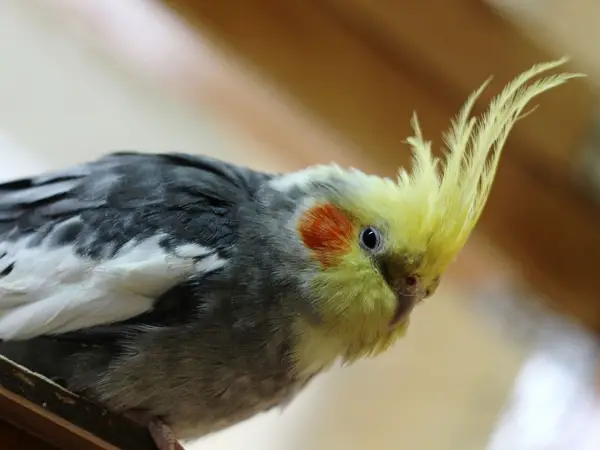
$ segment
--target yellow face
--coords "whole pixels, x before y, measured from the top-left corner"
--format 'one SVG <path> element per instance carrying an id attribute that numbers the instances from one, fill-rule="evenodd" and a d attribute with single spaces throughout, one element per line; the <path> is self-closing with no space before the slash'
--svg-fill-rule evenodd
<path id="1" fill-rule="evenodd" d="M 376 202 L 371 202 L 378 189 L 369 189 L 364 185 L 365 196 L 353 195 L 351 201 L 324 202 L 315 205 L 303 214 L 298 223 L 298 232 L 304 244 L 311 252 L 321 269 L 312 282 L 313 293 L 319 300 L 318 305 L 321 322 L 317 328 L 312 330 L 313 335 L 323 331 L 320 346 L 332 345 L 331 336 L 335 336 L 340 348 L 335 350 L 348 361 L 382 352 L 405 332 L 410 314 L 414 306 L 433 293 L 438 286 L 440 274 L 428 271 L 427 261 L 432 262 L 427 247 L 407 238 L 402 226 L 405 221 L 393 221 L 381 198 Z M 402 211 L 397 199 L 393 199 L 397 210 Z"/>

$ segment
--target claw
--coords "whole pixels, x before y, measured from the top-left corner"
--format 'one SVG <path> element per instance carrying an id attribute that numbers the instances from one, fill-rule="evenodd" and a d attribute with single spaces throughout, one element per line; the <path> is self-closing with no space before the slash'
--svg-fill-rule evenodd
<path id="1" fill-rule="evenodd" d="M 183 446 L 179 443 L 170 427 L 159 419 L 154 419 L 148 424 L 148 428 L 153 439 L 158 449 L 159 450 L 185 450 Z"/>

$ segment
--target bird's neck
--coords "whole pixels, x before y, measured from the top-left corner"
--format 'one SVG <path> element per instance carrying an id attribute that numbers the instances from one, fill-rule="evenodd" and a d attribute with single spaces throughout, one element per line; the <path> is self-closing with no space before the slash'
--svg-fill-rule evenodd
<path id="1" fill-rule="evenodd" d="M 292 349 L 294 368 L 296 373 L 301 377 L 310 376 L 328 369 L 347 351 L 347 346 L 336 336 L 328 336 L 316 326 L 304 317 L 300 317 L 293 323 L 293 345 Z"/>
<path id="2" fill-rule="evenodd" d="M 314 323 L 305 317 L 299 317 L 293 324 L 294 343 L 293 348 L 293 358 L 296 372 L 302 376 L 312 375 L 330 368 L 339 358 L 345 364 L 349 364 L 366 357 L 372 357 L 386 350 L 405 334 L 408 324 L 408 320 L 392 330 L 384 331 L 380 333 L 367 333 L 359 327 L 351 328 L 333 328 L 324 324 Z"/>

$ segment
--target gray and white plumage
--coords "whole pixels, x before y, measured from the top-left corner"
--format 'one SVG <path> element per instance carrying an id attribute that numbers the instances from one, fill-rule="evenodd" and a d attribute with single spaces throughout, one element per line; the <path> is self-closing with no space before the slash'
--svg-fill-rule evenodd
<path id="1" fill-rule="evenodd" d="M 289 201 L 269 194 L 271 176 L 205 157 L 180 154 L 141 154 L 115 153 L 61 172 L 0 184 L 0 340 L 0 353 L 119 411 L 134 410 L 164 418 L 181 438 L 193 438 L 236 422 L 282 402 L 306 382 L 289 371 L 290 318 L 307 305 L 295 305 L 302 294 L 278 270 L 281 264 L 268 249 L 288 244 L 273 239 L 278 222 L 265 212 L 274 206 L 270 201 Z M 276 205 L 281 214 L 292 214 L 295 206 L 291 203 Z"/>
<path id="2" fill-rule="evenodd" d="M 492 103 L 482 120 L 470 119 L 470 110 L 485 85 L 470 97 L 446 136 L 449 150 L 442 162 L 435 158 L 414 117 L 414 136 L 406 140 L 414 150 L 415 162 L 412 175 L 402 169 L 396 181 L 328 165 L 286 175 L 268 175 L 204 157 L 179 154 L 148 155 L 129 153 L 111 155 L 66 171 L 0 185 L 0 340 L 0 353 L 118 411 L 135 412 L 146 421 L 164 420 L 181 439 L 197 438 L 287 401 L 313 376 L 340 358 L 347 363 L 383 352 L 405 333 L 412 308 L 434 293 L 445 270 L 464 245 L 485 206 L 505 139 L 531 98 L 578 75 L 568 74 L 547 77 L 525 86 L 529 79 L 562 63 L 558 61 L 535 66 L 512 81 Z"/>
<path id="3" fill-rule="evenodd" d="M 0 320 L 0 339 L 30 338 L 40 334 L 59 333 L 127 319 L 151 309 L 158 295 L 175 282 L 194 274 L 208 273 L 224 266 L 232 249 L 234 217 L 230 208 L 238 202 L 241 193 L 248 193 L 245 179 L 221 164 L 211 166 L 209 161 L 182 156 L 117 154 L 63 172 L 0 185 L 0 292 L 3 314 Z"/>

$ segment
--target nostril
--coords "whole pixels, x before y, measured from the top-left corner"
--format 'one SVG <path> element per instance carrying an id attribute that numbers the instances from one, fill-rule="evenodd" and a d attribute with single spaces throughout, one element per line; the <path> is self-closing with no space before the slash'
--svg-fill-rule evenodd
<path id="1" fill-rule="evenodd" d="M 408 276 L 405 281 L 407 286 L 413 287 L 417 285 L 418 283 L 418 278 L 415 276 Z"/>

